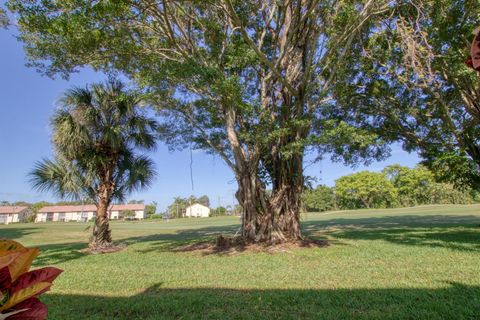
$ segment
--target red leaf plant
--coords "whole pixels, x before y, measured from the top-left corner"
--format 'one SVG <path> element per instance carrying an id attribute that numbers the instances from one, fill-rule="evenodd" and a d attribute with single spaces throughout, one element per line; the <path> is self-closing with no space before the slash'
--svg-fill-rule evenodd
<path id="1" fill-rule="evenodd" d="M 48 310 L 46 306 L 37 297 L 50 289 L 52 283 L 62 270 L 52 267 L 46 267 L 30 271 L 29 270 L 33 261 L 39 255 L 39 250 L 35 248 L 25 248 L 20 243 L 10 240 L 6 240 L 0 239 L 0 320 L 43 320 L 47 318 Z"/>

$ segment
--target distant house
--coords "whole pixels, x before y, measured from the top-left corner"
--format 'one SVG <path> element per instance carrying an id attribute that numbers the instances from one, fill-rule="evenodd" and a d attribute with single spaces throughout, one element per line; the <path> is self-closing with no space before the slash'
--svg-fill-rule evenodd
<path id="1" fill-rule="evenodd" d="M 40 209 L 37 213 L 35 222 L 45 222 L 58 221 L 62 222 L 75 221 L 88 221 L 92 219 L 96 214 L 97 209 L 95 205 L 64 205 L 60 206 L 47 206 Z"/>
<path id="2" fill-rule="evenodd" d="M 0 224 L 6 224 L 18 222 L 26 222 L 26 219 L 32 214 L 33 214 L 31 210 L 26 206 L 0 206 Z"/>
<path id="3" fill-rule="evenodd" d="M 64 222 L 75 221 L 79 222 L 92 220 L 96 215 L 97 209 L 95 205 L 67 205 L 63 206 L 47 206 L 40 209 L 37 214 L 35 222 L 46 222 L 53 221 Z M 108 211 L 110 219 L 114 220 L 123 218 L 123 214 L 128 211 L 134 213 L 133 218 L 140 220 L 144 219 L 146 217 L 145 206 L 144 204 L 126 204 L 124 205 L 112 205 Z"/>
<path id="4" fill-rule="evenodd" d="M 186 217 L 209 217 L 210 213 L 210 208 L 201 204 L 197 203 L 186 208 Z"/>
<path id="5" fill-rule="evenodd" d="M 139 220 L 146 218 L 146 208 L 145 204 L 125 204 L 123 205 L 113 205 L 109 211 L 109 218 L 112 219 L 120 219 L 124 217 L 124 213 L 128 211 L 133 212 L 132 218 Z"/>

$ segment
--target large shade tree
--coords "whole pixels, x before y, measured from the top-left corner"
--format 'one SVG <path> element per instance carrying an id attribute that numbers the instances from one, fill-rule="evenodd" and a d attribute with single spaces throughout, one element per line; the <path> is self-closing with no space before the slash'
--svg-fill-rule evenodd
<path id="1" fill-rule="evenodd" d="M 188 1 L 35 1 L 9 0 L 8 6 L 17 16 L 20 35 L 31 64 L 48 75 L 60 74 L 67 76 L 81 66 L 87 65 L 105 71 L 120 71 L 148 90 L 151 102 L 160 110 L 163 122 L 161 130 L 162 138 L 173 147 L 189 146 L 206 150 L 220 156 L 233 171 L 238 185 L 236 196 L 243 209 L 242 235 L 249 241 L 281 241 L 302 239 L 300 227 L 300 199 L 304 182 L 303 168 L 305 153 L 314 145 L 322 157 L 327 151 L 350 163 L 363 159 L 381 157 L 384 153 L 383 141 L 375 135 L 353 127 L 342 121 L 329 118 L 324 111 L 336 105 L 330 91 L 342 64 L 347 64 L 357 55 L 368 36 L 378 31 L 378 19 L 389 16 L 395 8 L 387 0 L 327 0 L 257 1 L 244 0 Z"/>
<path id="2" fill-rule="evenodd" d="M 365 43 L 364 52 L 356 62 L 343 67 L 349 72 L 338 71 L 344 77 L 336 83 L 335 93 L 337 108 L 331 112 L 346 122 L 361 124 L 388 139 L 402 141 L 406 150 L 417 150 L 439 179 L 452 181 L 461 186 L 480 188 L 480 80 L 479 73 L 468 67 L 465 62 L 470 56 L 471 43 L 475 36 L 472 32 L 480 25 L 480 2 L 476 0 L 417 0 L 405 2 L 396 15 L 384 20 L 378 33 Z"/>
<path id="3" fill-rule="evenodd" d="M 109 225 L 108 211 L 112 201 L 123 201 L 129 193 L 149 186 L 155 174 L 153 162 L 146 156 L 137 152 L 152 150 L 155 146 L 157 122 L 140 109 L 140 95 L 125 88 L 123 83 L 116 81 L 110 81 L 104 84 L 94 84 L 85 88 L 75 88 L 67 91 L 60 101 L 60 107 L 52 119 L 53 136 L 52 140 L 55 153 L 55 159 L 39 161 L 31 173 L 31 180 L 34 187 L 42 191 L 51 191 L 62 198 L 89 199 L 97 205 L 97 213 L 90 245 L 95 248 L 109 246 L 112 240 Z"/>

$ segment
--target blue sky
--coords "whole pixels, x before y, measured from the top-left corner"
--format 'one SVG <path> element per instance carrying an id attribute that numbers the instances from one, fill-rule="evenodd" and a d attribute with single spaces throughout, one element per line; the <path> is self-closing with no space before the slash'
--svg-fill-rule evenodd
<path id="1" fill-rule="evenodd" d="M 50 194 L 41 194 L 31 189 L 27 176 L 36 161 L 42 158 L 52 156 L 50 137 L 49 119 L 55 109 L 55 102 L 63 91 L 73 86 L 82 86 L 87 83 L 103 81 L 104 77 L 89 70 L 73 75 L 69 81 L 61 79 L 52 79 L 42 76 L 33 69 L 25 66 L 26 61 L 22 46 L 14 37 L 12 30 L 0 30 L 0 200 L 34 202 L 43 200 L 50 201 L 61 200 L 55 198 Z M 231 205 L 234 200 L 233 195 L 237 187 L 233 175 L 218 157 L 214 157 L 199 150 L 193 150 L 193 166 L 194 188 L 192 189 L 190 178 L 190 156 L 189 151 L 170 153 L 165 145 L 159 144 L 157 151 L 151 155 L 156 163 L 159 175 L 150 190 L 131 195 L 130 199 L 143 199 L 148 203 L 156 200 L 160 210 L 164 210 L 175 196 L 201 195 L 205 194 L 209 196 L 213 206 L 222 205 Z M 379 171 L 387 165 L 397 163 L 413 167 L 419 160 L 418 155 L 405 153 L 398 145 L 393 145 L 392 157 L 385 161 L 372 163 L 369 167 L 360 166 L 353 169 L 326 159 L 307 167 L 306 174 L 317 177 L 319 183 L 333 185 L 335 179 L 350 173 L 365 170 Z"/>

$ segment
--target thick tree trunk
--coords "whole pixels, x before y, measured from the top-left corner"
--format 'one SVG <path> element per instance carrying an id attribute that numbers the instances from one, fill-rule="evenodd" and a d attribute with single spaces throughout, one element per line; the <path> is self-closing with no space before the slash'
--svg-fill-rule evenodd
<path id="1" fill-rule="evenodd" d="M 112 243 L 111 232 L 109 225 L 108 208 L 110 204 L 110 198 L 108 195 L 108 188 L 104 186 L 101 190 L 97 207 L 97 213 L 96 217 L 95 224 L 89 246 L 92 248 L 103 248 L 111 246 Z"/>
<path id="2" fill-rule="evenodd" d="M 280 169 L 279 178 L 274 182 L 272 193 L 269 197 L 256 174 L 244 175 L 238 178 L 239 188 L 237 192 L 237 198 L 243 209 L 242 224 L 242 236 L 248 242 L 263 242 L 272 244 L 282 242 L 295 241 L 303 239 L 300 226 L 300 218 L 301 196 L 303 185 L 302 159 L 300 157 L 281 162 L 283 169 Z M 287 167 L 291 168 L 288 170 L 285 169 Z"/>
<path id="3" fill-rule="evenodd" d="M 236 114 L 234 108 L 228 104 L 225 111 L 227 135 L 232 149 L 235 162 L 235 171 L 238 185 L 237 198 L 243 209 L 242 224 L 242 236 L 246 242 L 256 242 L 275 243 L 289 241 L 296 241 L 302 239 L 300 224 L 300 199 L 303 186 L 303 150 L 300 150 L 294 155 L 285 159 L 278 151 L 281 145 L 288 145 L 306 136 L 306 130 L 299 130 L 279 141 L 272 147 L 276 150 L 265 150 L 265 147 L 251 146 L 245 149 L 239 142 L 235 129 Z M 273 183 L 272 195 L 268 196 L 259 174 L 260 159 L 264 161 Z"/>
<path id="4" fill-rule="evenodd" d="M 264 190 L 258 177 L 255 173 L 250 172 L 246 172 L 238 177 L 237 178 L 239 187 L 236 196 L 239 203 L 242 207 L 242 237 L 247 241 L 254 242 L 263 240 L 259 238 L 258 231 L 260 227 L 260 219 L 267 211 L 265 190 Z"/>
<path id="5" fill-rule="evenodd" d="M 366 209 L 370 209 L 371 204 L 369 203 L 371 202 L 366 199 L 361 199 L 361 200 L 363 203 Z"/>
<path id="6" fill-rule="evenodd" d="M 304 182 L 303 169 L 303 155 L 298 155 L 285 160 L 277 159 L 275 180 L 273 182 L 273 186 L 272 195 L 270 199 L 270 208 L 273 213 L 273 218 L 274 226 L 277 230 L 279 240 L 285 240 L 294 241 L 303 239 L 300 226 L 301 194 L 302 194 Z"/>

